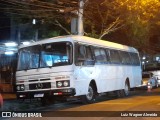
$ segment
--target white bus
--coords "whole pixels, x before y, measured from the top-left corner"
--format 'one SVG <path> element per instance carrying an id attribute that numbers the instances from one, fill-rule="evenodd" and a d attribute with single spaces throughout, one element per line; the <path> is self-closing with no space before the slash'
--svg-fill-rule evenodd
<path id="1" fill-rule="evenodd" d="M 115 91 L 120 94 L 129 95 L 129 90 L 141 84 L 142 76 L 141 64 L 140 63 L 138 51 L 134 48 L 115 43 L 92 38 L 83 36 L 66 36 L 62 37 L 57 37 L 44 40 L 33 43 L 27 46 L 20 46 L 19 51 L 18 65 L 16 75 L 16 81 L 17 97 L 25 99 L 26 98 L 42 98 L 42 100 L 50 99 L 52 97 L 56 98 L 59 97 L 68 97 L 79 96 L 83 102 L 90 103 L 94 102 L 96 95 L 107 92 Z"/>

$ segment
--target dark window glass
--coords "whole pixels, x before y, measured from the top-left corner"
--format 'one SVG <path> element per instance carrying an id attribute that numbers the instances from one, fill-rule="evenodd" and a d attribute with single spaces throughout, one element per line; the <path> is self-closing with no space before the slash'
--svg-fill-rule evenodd
<path id="1" fill-rule="evenodd" d="M 123 65 L 124 64 L 132 64 L 132 63 L 129 53 L 124 51 L 121 51 L 120 53 Z"/>
<path id="2" fill-rule="evenodd" d="M 140 65 L 140 63 L 139 58 L 137 53 L 130 53 L 131 59 L 133 60 L 131 60 L 133 65 Z"/>
<path id="3" fill-rule="evenodd" d="M 76 65 L 92 65 L 94 61 L 93 59 L 92 52 L 90 46 L 83 45 L 81 44 L 77 44 L 76 47 L 76 52 L 75 50 L 76 55 L 75 53 L 76 59 L 76 63 L 75 61 Z"/>
<path id="4" fill-rule="evenodd" d="M 92 52 L 90 46 L 86 46 L 86 59 L 89 60 L 93 60 Z"/>
<path id="5" fill-rule="evenodd" d="M 55 66 L 64 65 L 68 65 L 72 63 L 72 47 L 71 43 L 67 42 L 61 42 L 57 43 L 54 43 L 42 45 L 41 54 L 40 63 L 40 67 L 48 67 Z"/>
<path id="6" fill-rule="evenodd" d="M 86 50 L 85 46 L 83 45 L 77 45 L 77 51 L 78 49 L 77 53 L 78 51 L 77 55 L 77 59 L 80 60 L 85 60 Z"/>
<path id="7" fill-rule="evenodd" d="M 39 56 L 40 51 L 40 47 L 39 45 L 35 45 L 35 46 L 23 48 L 19 50 L 19 55 L 18 68 L 16 69 L 21 70 L 34 69 L 39 67 L 39 60 L 40 54 Z"/>
<path id="8" fill-rule="evenodd" d="M 108 61 L 107 58 L 105 49 L 99 48 L 94 48 L 94 52 L 95 58 L 97 63 L 106 63 Z"/>
<path id="9" fill-rule="evenodd" d="M 109 51 L 109 49 L 105 49 L 107 60 L 109 62 L 110 62 Z"/>
<path id="10" fill-rule="evenodd" d="M 142 78 L 150 78 L 150 74 L 142 74 Z"/>
<path id="11" fill-rule="evenodd" d="M 52 43 L 40 45 L 31 46 L 29 47 L 23 48 L 19 50 L 19 55 L 18 70 L 22 70 L 35 69 L 41 67 L 41 68 L 57 66 L 68 65 L 72 63 L 72 44 L 69 42 L 59 42 L 55 43 Z"/>
<path id="12" fill-rule="evenodd" d="M 117 50 L 110 50 L 109 55 L 110 55 L 110 59 L 111 63 L 120 64 L 122 63 L 121 60 L 119 53 Z"/>

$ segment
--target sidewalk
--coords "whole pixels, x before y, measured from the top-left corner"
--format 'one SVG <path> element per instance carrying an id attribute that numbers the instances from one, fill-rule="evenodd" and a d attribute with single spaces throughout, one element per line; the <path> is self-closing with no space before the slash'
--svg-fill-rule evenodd
<path id="1" fill-rule="evenodd" d="M 1 93 L 1 94 L 3 98 L 3 100 L 7 100 L 16 99 L 16 94 L 14 93 Z"/>

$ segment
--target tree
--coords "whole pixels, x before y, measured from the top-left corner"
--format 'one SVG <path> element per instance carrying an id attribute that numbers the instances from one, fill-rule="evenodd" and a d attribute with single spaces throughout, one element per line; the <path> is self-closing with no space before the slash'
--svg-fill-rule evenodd
<path id="1" fill-rule="evenodd" d="M 139 49 L 145 48 L 148 48 L 149 38 L 155 33 L 157 28 L 160 28 L 160 20 L 159 18 L 160 14 L 159 12 L 160 4 L 159 0 L 84 0 L 85 4 L 84 9 L 84 27 L 85 35 L 97 38 L 104 39 L 108 35 L 119 30 L 123 31 L 124 34 L 128 37 L 128 41 L 129 45 L 133 46 Z M 41 24 L 49 24 L 45 26 L 51 26 L 57 30 L 64 34 L 70 34 L 70 22 L 72 17 L 76 17 L 78 16 L 72 12 L 74 11 L 78 11 L 78 7 L 79 1 L 77 0 L 33 0 L 0 0 L 7 6 L 5 9 L 6 12 L 15 16 L 16 20 L 20 23 L 29 20 L 35 19 L 39 20 Z M 54 29 L 51 33 L 53 33 Z M 53 34 L 49 34 L 49 36 Z"/>
<path id="2" fill-rule="evenodd" d="M 86 2 L 84 10 L 84 16 L 85 32 L 86 32 L 88 36 L 96 37 L 101 39 L 102 38 L 106 35 L 112 32 L 114 32 L 120 28 L 124 25 L 122 20 L 120 18 L 120 14 L 116 9 L 116 2 L 113 0 L 90 0 Z"/>
<path id="3" fill-rule="evenodd" d="M 48 24 L 53 27 L 53 29 L 47 32 L 52 32 L 49 34 L 48 35 L 49 38 L 51 34 L 54 33 L 55 29 L 54 28 L 59 29 L 56 31 L 61 31 L 62 34 L 64 34 L 64 30 L 67 34 L 70 34 L 70 30 L 67 29 L 71 27 L 70 26 L 68 19 L 72 18 L 71 17 L 70 11 L 71 11 L 77 8 L 78 7 L 78 3 L 77 0 L 73 0 L 69 1 L 65 0 L 52 0 L 54 1 L 46 0 L 10 0 L 4 1 L 6 0 L 0 0 L 2 2 L 0 3 L 4 5 L 4 8 L 0 8 L 3 10 L 11 16 L 17 24 L 18 27 L 18 23 L 19 24 L 23 25 L 24 24 L 32 23 L 32 20 L 35 19 L 38 21 L 38 24 L 34 25 L 31 24 L 33 28 L 36 28 L 43 29 L 39 27 L 42 26 L 47 28 Z M 41 35 L 47 37 L 47 33 L 46 35 Z M 27 36 L 26 34 L 25 36 Z M 44 26 L 45 25 L 47 26 Z"/>
<path id="4" fill-rule="evenodd" d="M 78 7 L 79 1 L 75 0 L 69 0 L 71 1 L 65 0 L 55 0 L 51 1 L 47 0 L 10 0 L 6 1 L 4 0 L 0 0 L 2 1 L 8 5 L 6 11 L 10 13 L 10 14 L 14 14 L 15 18 L 18 16 L 18 23 L 23 23 L 26 18 L 29 19 L 35 19 L 42 20 L 45 22 L 52 21 L 52 24 L 59 26 L 62 29 L 68 34 L 71 34 L 69 30 L 65 27 L 64 26 L 67 20 L 67 23 L 70 23 L 70 19 L 74 16 L 77 16 L 74 14 L 72 14 L 72 11 L 78 10 Z M 84 23 L 86 26 L 86 32 L 89 36 L 101 38 L 107 34 L 116 30 L 121 27 L 120 23 L 122 22 L 119 18 L 118 16 L 114 16 L 116 13 L 112 7 L 115 3 L 111 0 L 107 1 L 103 0 L 84 0 L 85 4 L 84 13 Z M 19 18 L 20 15 L 22 19 Z M 95 18 L 100 18 L 96 20 Z M 51 22 L 48 23 L 51 24 Z M 61 20 L 64 19 L 66 20 Z M 95 34 L 96 36 L 93 35 Z"/>
<path id="5" fill-rule="evenodd" d="M 149 47 L 149 41 L 150 37 L 154 34 L 154 30 L 155 26 L 159 25 L 159 12 L 160 4 L 159 0 L 137 0 L 133 1 L 129 0 L 120 0 L 122 1 L 117 0 L 117 1 L 119 4 L 119 8 L 121 11 L 121 13 L 125 13 L 123 16 L 125 22 L 126 28 L 125 32 L 131 40 L 130 42 L 132 46 L 136 46 L 135 47 L 145 51 L 149 51 L 146 49 L 144 49 Z"/>

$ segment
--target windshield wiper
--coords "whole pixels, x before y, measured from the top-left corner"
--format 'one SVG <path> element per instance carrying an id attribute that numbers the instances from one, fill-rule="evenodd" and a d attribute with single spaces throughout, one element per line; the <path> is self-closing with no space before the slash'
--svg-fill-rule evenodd
<path id="1" fill-rule="evenodd" d="M 23 70 L 27 71 L 29 68 L 29 64 L 26 64 L 24 69 Z"/>
<path id="2" fill-rule="evenodd" d="M 28 66 L 24 69 L 22 69 L 26 71 L 30 69 L 29 68 Z"/>

